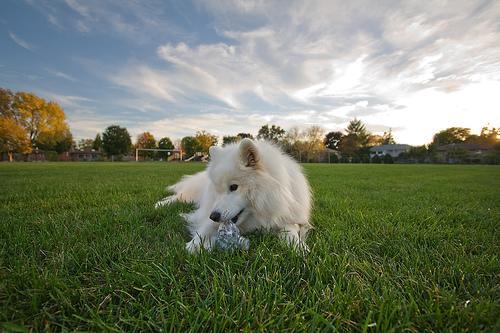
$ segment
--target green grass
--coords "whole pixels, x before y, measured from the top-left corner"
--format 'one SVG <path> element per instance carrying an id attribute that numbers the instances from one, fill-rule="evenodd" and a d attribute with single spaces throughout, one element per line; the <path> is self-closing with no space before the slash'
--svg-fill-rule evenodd
<path id="1" fill-rule="evenodd" d="M 500 264 L 499 260 L 500 218 L 500 168 L 493 166 L 385 165 L 304 165 L 314 193 L 313 230 L 308 241 L 312 252 L 305 257 L 295 254 L 272 235 L 258 234 L 250 236 L 251 246 L 249 253 L 205 253 L 191 257 L 184 251 L 184 243 L 189 240 L 179 213 L 189 211 L 189 205 L 178 204 L 154 211 L 153 204 L 165 194 L 165 186 L 205 167 L 199 164 L 123 163 L 0 163 L 0 331 L 46 330 L 137 331 L 337 331 L 500 331 Z"/>

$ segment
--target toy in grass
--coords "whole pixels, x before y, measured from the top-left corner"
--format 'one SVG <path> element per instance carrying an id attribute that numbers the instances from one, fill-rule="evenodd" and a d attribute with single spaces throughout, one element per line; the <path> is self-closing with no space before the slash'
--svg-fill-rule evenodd
<path id="1" fill-rule="evenodd" d="M 249 240 L 246 238 L 240 235 L 240 231 L 236 225 L 230 221 L 220 223 L 217 233 L 215 243 L 215 247 L 224 250 L 238 250 L 236 249 L 249 250 Z"/>

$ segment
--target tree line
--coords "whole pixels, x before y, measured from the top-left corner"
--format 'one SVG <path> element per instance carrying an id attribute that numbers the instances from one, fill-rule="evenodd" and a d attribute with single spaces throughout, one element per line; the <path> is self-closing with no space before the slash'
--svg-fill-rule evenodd
<path id="1" fill-rule="evenodd" d="M 0 153 L 5 153 L 11 161 L 14 153 L 28 154 L 34 150 L 40 150 L 60 154 L 72 149 L 97 151 L 112 159 L 127 155 L 136 148 L 172 150 L 181 148 L 185 157 L 208 154 L 208 147 L 219 144 L 219 137 L 202 129 L 191 136 L 187 136 L 175 141 L 168 137 L 163 137 L 157 140 L 149 131 L 138 135 L 135 144 L 132 144 L 131 136 L 126 128 L 115 125 L 108 126 L 102 133 L 98 133 L 94 139 L 87 138 L 74 142 L 63 110 L 56 102 L 48 101 L 31 93 L 23 92 L 14 93 L 7 89 L 0 88 Z M 381 135 L 371 133 L 362 121 L 354 118 L 343 131 L 332 131 L 327 133 L 319 126 L 314 125 L 302 130 L 296 127 L 286 130 L 275 124 L 264 124 L 255 136 L 250 133 L 241 133 L 223 136 L 221 144 L 225 145 L 237 142 L 244 138 L 267 140 L 281 146 L 284 151 L 302 162 L 392 163 L 395 159 L 391 156 L 381 156 L 370 154 L 370 148 L 377 146 L 396 143 L 390 129 Z M 469 128 L 451 127 L 435 134 L 431 143 L 411 148 L 395 158 L 402 162 L 435 162 L 439 147 L 452 144 L 465 143 L 485 145 L 493 147 L 493 163 L 498 163 L 500 152 L 499 142 L 500 128 L 483 127 L 479 135 L 472 134 Z M 139 151 L 143 159 L 168 158 L 168 152 Z M 466 156 L 467 152 L 456 149 L 452 152 L 458 158 Z"/>

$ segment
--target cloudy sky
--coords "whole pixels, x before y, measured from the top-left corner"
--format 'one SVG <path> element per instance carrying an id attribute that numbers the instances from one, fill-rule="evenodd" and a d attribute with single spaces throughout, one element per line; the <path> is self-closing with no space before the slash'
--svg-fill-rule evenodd
<path id="1" fill-rule="evenodd" d="M 293 126 L 306 127 L 316 123 L 328 130 L 341 130 L 355 117 L 366 123 L 371 131 L 380 133 L 391 127 L 398 143 L 427 144 L 435 131 L 452 126 L 465 126 L 477 132 L 483 125 L 500 126 L 500 1 L 302 1 L 239 1 L 3 0 L 0 6 L 0 85 L 14 90 L 30 91 L 58 102 L 64 107 L 73 133 L 78 138 L 93 137 L 111 123 L 126 126 L 133 136 L 148 130 L 158 138 L 165 136 L 179 138 L 203 129 L 219 135 L 247 132 L 256 133 L 262 124 L 277 124 L 287 129 Z"/>

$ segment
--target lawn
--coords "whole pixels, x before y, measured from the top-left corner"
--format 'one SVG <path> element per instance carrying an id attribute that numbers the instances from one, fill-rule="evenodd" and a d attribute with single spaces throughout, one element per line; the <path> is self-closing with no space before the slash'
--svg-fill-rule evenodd
<path id="1" fill-rule="evenodd" d="M 189 240 L 179 213 L 190 210 L 190 205 L 177 204 L 156 211 L 152 205 L 165 194 L 165 186 L 205 167 L 200 164 L 168 164 L 158 163 L 0 163 L 0 331 L 48 330 L 135 331 L 337 331 L 500 331 L 500 166 L 396 165 L 304 165 L 314 193 L 313 230 L 308 240 L 311 253 L 304 257 L 296 254 L 270 234 L 250 235 L 250 252 L 186 254 L 183 244 Z"/>

